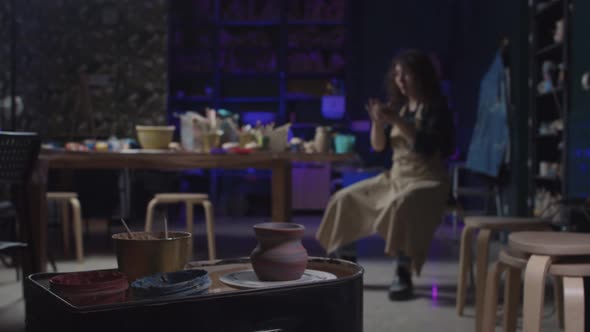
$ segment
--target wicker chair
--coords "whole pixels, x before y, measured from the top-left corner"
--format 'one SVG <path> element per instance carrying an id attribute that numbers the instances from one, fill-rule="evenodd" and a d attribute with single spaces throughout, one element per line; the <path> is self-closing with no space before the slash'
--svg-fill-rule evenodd
<path id="1" fill-rule="evenodd" d="M 34 133 L 6 132 L 0 132 L 0 185 L 5 185 L 10 187 L 10 192 L 15 193 L 19 186 L 25 186 L 29 181 L 40 150 L 40 139 L 38 135 Z M 17 273 L 17 279 L 20 279 L 20 268 L 18 264 L 22 250 L 26 250 L 27 243 L 12 241 L 0 241 L 0 253 L 7 253 L 16 254 L 15 262 Z M 12 194 L 12 204 L 4 204 L 8 207 L 27 210 L 27 202 L 17 202 Z M 14 217 L 14 223 L 19 216 L 18 210 Z"/>

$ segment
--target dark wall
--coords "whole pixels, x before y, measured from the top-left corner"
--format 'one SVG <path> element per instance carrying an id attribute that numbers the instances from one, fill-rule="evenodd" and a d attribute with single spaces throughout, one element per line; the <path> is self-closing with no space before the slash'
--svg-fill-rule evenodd
<path id="1" fill-rule="evenodd" d="M 56 1 L 34 0 L 15 0 L 15 9 L 5 5 L 11 1 L 2 1 L 0 8 L 0 18 L 14 15 L 17 19 L 17 94 L 23 97 L 26 111 L 19 117 L 17 129 L 36 130 L 47 136 L 81 136 L 134 135 L 134 124 L 166 123 L 167 62 L 166 57 L 167 31 L 167 0 L 138 1 L 134 0 L 66 0 Z M 0 71 L 4 71 L 4 52 L 2 44 L 0 51 Z M 0 20 L 2 27 L 6 25 L 5 20 Z"/>

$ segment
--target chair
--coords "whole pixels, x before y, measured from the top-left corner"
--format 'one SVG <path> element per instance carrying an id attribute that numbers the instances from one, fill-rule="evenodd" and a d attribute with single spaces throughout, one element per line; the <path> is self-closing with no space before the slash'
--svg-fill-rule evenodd
<path id="1" fill-rule="evenodd" d="M 213 206 L 207 194 L 189 193 L 161 193 L 155 195 L 153 199 L 149 202 L 147 209 L 146 216 L 145 232 L 150 232 L 152 228 L 154 211 L 157 204 L 163 204 L 184 203 L 186 208 L 186 226 L 187 232 L 193 234 L 193 206 L 199 204 L 203 206 L 205 211 L 205 215 L 207 232 L 208 252 L 210 260 L 214 260 L 216 257 L 214 230 L 214 223 Z M 191 253 L 192 251 L 192 241 L 191 243 Z"/>
<path id="2" fill-rule="evenodd" d="M 13 204 L 17 210 L 14 217 L 14 222 L 16 223 L 18 216 L 27 213 L 27 202 L 18 201 L 16 193 L 17 189 L 25 187 L 29 182 L 40 151 L 40 137 L 35 133 L 7 132 L 0 132 L 0 185 L 6 185 L 10 187 L 10 191 L 12 195 L 11 199 Z M 22 256 L 22 251 L 26 249 L 27 243 L 12 241 L 0 241 L 0 253 L 10 251 L 18 251 L 18 256 Z M 17 279 L 20 279 L 18 260 L 16 258 L 17 267 Z"/>
<path id="3" fill-rule="evenodd" d="M 461 235 L 460 254 L 456 307 L 457 314 L 461 316 L 465 305 L 467 285 L 467 277 L 468 273 L 471 268 L 472 255 L 471 250 L 474 231 L 478 231 L 476 246 L 476 279 L 475 283 L 476 293 L 476 318 L 477 330 L 479 330 L 483 308 L 488 261 L 489 244 L 493 232 L 535 230 L 551 230 L 550 222 L 545 220 L 533 218 L 505 217 L 482 216 L 465 217 L 465 226 Z"/>
<path id="4" fill-rule="evenodd" d="M 46 195 L 48 201 L 53 201 L 61 204 L 62 229 L 64 245 L 64 251 L 69 253 L 70 229 L 69 223 L 70 221 L 69 216 L 70 206 L 72 210 L 72 218 L 76 251 L 76 258 L 78 262 L 82 262 L 84 257 L 83 248 L 83 239 L 81 206 L 76 193 L 70 192 L 48 192 Z"/>

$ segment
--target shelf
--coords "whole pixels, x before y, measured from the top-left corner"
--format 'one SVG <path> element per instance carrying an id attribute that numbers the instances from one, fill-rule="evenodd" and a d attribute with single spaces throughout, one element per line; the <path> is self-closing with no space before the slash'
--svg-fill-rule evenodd
<path id="1" fill-rule="evenodd" d="M 301 122 L 303 123 L 295 123 L 291 124 L 291 128 L 298 129 L 306 129 L 315 128 L 321 125 L 320 123 L 305 123 Z M 346 124 L 334 123 L 328 125 L 333 128 L 347 128 Z"/>
<path id="2" fill-rule="evenodd" d="M 556 140 L 561 139 L 561 135 L 559 134 L 537 134 L 537 139 L 551 139 Z"/>
<path id="3" fill-rule="evenodd" d="M 553 0 L 551 1 L 547 1 L 545 5 L 540 9 L 538 9 L 539 7 L 539 5 L 537 5 L 537 9 L 535 14 L 538 16 L 540 16 L 545 14 L 556 8 L 558 8 L 560 7 L 555 5 L 563 3 L 562 2 L 562 0 Z"/>
<path id="4" fill-rule="evenodd" d="M 171 100 L 177 102 L 211 102 L 213 99 L 211 97 L 203 96 L 187 96 L 183 97 L 171 97 Z"/>
<path id="5" fill-rule="evenodd" d="M 255 52 L 253 51 L 262 52 L 268 52 L 272 51 L 276 52 L 280 49 L 277 45 L 277 47 L 267 46 L 227 46 L 221 45 L 219 48 L 220 51 L 234 51 Z"/>
<path id="6" fill-rule="evenodd" d="M 222 99 L 222 102 L 229 103 L 270 103 L 279 102 L 281 98 L 277 97 L 228 97 Z"/>
<path id="7" fill-rule="evenodd" d="M 286 23 L 291 26 L 303 26 L 310 25 L 329 26 L 342 26 L 346 24 L 344 21 L 338 20 L 290 20 Z"/>
<path id="8" fill-rule="evenodd" d="M 562 180 L 557 176 L 544 176 L 536 175 L 535 178 L 536 181 L 553 182 L 559 182 Z"/>
<path id="9" fill-rule="evenodd" d="M 219 22 L 219 25 L 223 26 L 234 27 L 261 27 L 276 26 L 281 24 L 281 21 L 269 20 L 267 21 L 223 21 Z"/>
<path id="10" fill-rule="evenodd" d="M 557 87 L 552 91 L 544 93 L 538 93 L 536 94 L 537 98 L 543 98 L 554 95 L 554 93 L 558 95 L 558 97 L 561 97 L 561 95 L 564 91 L 562 87 Z"/>
<path id="11" fill-rule="evenodd" d="M 233 78 L 237 79 L 254 78 L 274 78 L 278 79 L 280 76 L 278 72 L 271 72 L 263 73 L 265 72 L 253 73 L 235 73 L 227 72 L 221 74 L 224 79 L 229 79 Z"/>
<path id="12" fill-rule="evenodd" d="M 326 79 L 341 78 L 345 75 L 341 73 L 339 73 L 320 72 L 322 73 L 287 73 L 287 79 Z"/>
<path id="13" fill-rule="evenodd" d="M 345 47 L 324 47 L 320 46 L 316 47 L 310 46 L 297 46 L 295 47 L 289 47 L 288 46 L 287 51 L 292 53 L 297 52 L 307 52 L 311 51 L 330 52 L 338 52 L 343 53 L 346 51 Z"/>
<path id="14" fill-rule="evenodd" d="M 300 97 L 294 96 L 287 96 L 286 99 L 287 101 L 296 102 L 319 102 L 323 99 L 322 98 L 321 96 L 309 96 L 305 97 L 301 96 Z"/>
<path id="15" fill-rule="evenodd" d="M 212 79 L 214 74 L 209 72 L 191 72 L 187 70 L 188 71 L 173 71 L 169 73 L 169 76 L 173 77 L 176 79 Z"/>
<path id="16" fill-rule="evenodd" d="M 540 49 L 536 52 L 536 56 L 547 56 L 557 52 L 562 51 L 563 43 L 559 42 L 561 43 L 556 43 L 548 45 Z"/>

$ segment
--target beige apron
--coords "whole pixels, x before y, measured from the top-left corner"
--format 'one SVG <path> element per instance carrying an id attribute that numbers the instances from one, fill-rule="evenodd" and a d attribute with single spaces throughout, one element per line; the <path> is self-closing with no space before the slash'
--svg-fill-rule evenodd
<path id="1" fill-rule="evenodd" d="M 414 153 L 408 141 L 401 134 L 397 126 L 393 126 L 391 133 L 391 142 L 394 153 L 392 169 L 377 176 L 354 184 L 335 193 L 328 204 L 323 219 L 316 236 L 322 246 L 330 253 L 342 246 L 376 233 L 385 239 L 385 254 L 395 255 L 400 251 L 411 257 L 414 270 L 419 273 L 426 258 L 435 231 L 442 219 L 449 191 L 449 183 L 443 162 L 438 156 L 430 158 Z M 418 124 L 422 111 L 418 108 L 416 118 Z"/>

